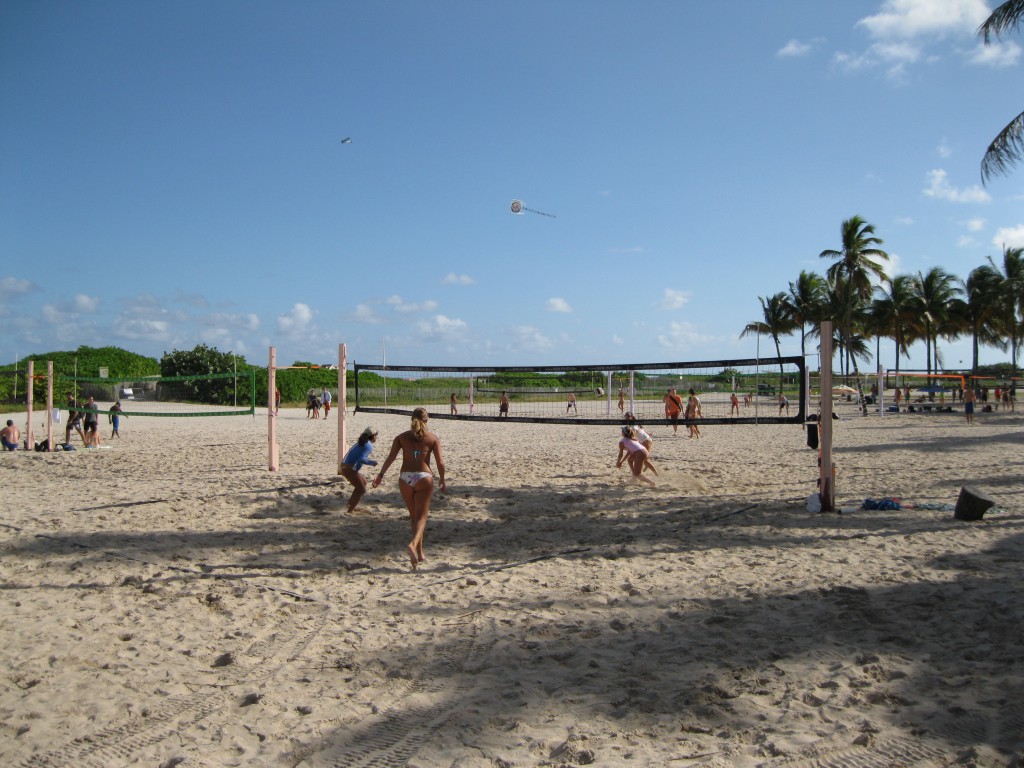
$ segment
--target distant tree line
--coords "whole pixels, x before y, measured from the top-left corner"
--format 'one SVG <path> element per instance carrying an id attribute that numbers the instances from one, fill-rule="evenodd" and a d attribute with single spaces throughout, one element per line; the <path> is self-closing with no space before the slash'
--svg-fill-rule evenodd
<path id="1" fill-rule="evenodd" d="M 807 338 L 817 338 L 821 321 L 833 321 L 834 351 L 838 355 L 841 373 L 859 375 L 858 361 L 871 360 L 870 341 L 875 341 L 875 359 L 881 361 L 880 341 L 887 338 L 895 343 L 894 369 L 900 369 L 901 355 L 908 356 L 910 344 L 923 341 L 926 348 L 925 367 L 928 374 L 945 368 L 940 344 L 970 337 L 972 347 L 971 374 L 979 375 L 979 348 L 984 346 L 1010 352 L 1010 374 L 1018 372 L 1017 356 L 1024 338 L 1024 249 L 1004 247 L 1000 261 L 990 257 L 963 280 L 939 267 L 911 274 L 888 276 L 883 265 L 890 260 L 872 226 L 857 215 L 841 223 L 841 248 L 823 250 L 818 256 L 832 261 L 824 275 L 805 271 L 783 291 L 759 298 L 763 318 L 747 323 L 740 337 L 759 333 L 772 339 L 778 356 L 781 337 L 800 333 L 801 354 L 806 354 Z"/>

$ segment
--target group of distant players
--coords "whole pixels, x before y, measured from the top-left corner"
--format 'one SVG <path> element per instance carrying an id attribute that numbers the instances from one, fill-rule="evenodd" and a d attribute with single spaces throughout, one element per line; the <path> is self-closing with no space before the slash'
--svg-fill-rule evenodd
<path id="1" fill-rule="evenodd" d="M 329 416 L 332 400 L 332 396 L 329 390 L 325 387 L 320 395 L 312 390 L 307 393 L 307 403 L 306 407 L 307 413 L 307 419 L 320 419 L 320 411 L 323 407 L 325 420 Z"/>

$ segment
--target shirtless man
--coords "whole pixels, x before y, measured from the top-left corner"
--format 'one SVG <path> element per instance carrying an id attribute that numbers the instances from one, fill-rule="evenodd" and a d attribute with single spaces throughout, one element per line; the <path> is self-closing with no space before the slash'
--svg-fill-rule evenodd
<path id="1" fill-rule="evenodd" d="M 502 391 L 499 402 L 499 418 L 502 417 L 508 418 L 510 403 L 505 391 Z"/>
<path id="2" fill-rule="evenodd" d="M 14 451 L 18 449 L 21 436 L 19 431 L 12 420 L 8 419 L 4 428 L 0 432 L 0 441 L 4 450 L 9 451 Z"/>
<path id="3" fill-rule="evenodd" d="M 740 415 L 739 408 L 739 401 L 737 396 L 735 392 L 730 395 L 730 417 L 735 412 L 736 417 Z"/>
<path id="4" fill-rule="evenodd" d="M 576 408 L 576 397 L 575 393 L 571 392 L 567 394 L 567 403 L 566 414 L 568 414 L 570 409 L 574 412 L 574 415 L 578 415 L 578 412 Z"/>
<path id="5" fill-rule="evenodd" d="M 676 435 L 678 431 L 678 422 L 679 416 L 682 410 L 682 398 L 676 394 L 675 388 L 670 388 L 662 399 L 665 407 L 665 417 L 671 421 L 673 429 L 673 434 Z"/>

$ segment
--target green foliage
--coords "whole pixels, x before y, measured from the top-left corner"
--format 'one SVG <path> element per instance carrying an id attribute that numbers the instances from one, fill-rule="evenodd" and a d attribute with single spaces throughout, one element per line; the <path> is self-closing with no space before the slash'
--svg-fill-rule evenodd
<path id="1" fill-rule="evenodd" d="M 244 359 L 229 353 L 222 353 L 215 348 L 200 344 L 190 350 L 174 350 L 170 353 L 165 352 L 160 361 L 160 375 L 164 377 L 195 376 L 214 374 L 229 373 L 236 369 L 240 361 L 243 370 L 247 367 Z M 196 380 L 173 383 L 174 398 L 192 402 L 225 405 L 231 404 L 235 395 L 234 381 L 228 379 L 215 379 L 211 380 Z M 158 385 L 158 400 L 169 396 L 162 391 L 168 388 Z M 247 400 L 249 393 L 245 393 Z"/>
<path id="2" fill-rule="evenodd" d="M 134 377 L 160 375 L 160 366 L 156 359 L 139 355 L 116 347 L 93 348 L 81 345 L 76 351 L 59 351 L 30 355 L 17 362 L 17 370 L 27 370 L 27 361 L 32 360 L 35 364 L 35 373 L 45 375 L 47 361 L 53 361 L 54 371 L 58 375 L 98 377 L 101 368 L 107 368 L 111 379 L 126 379 Z M 0 366 L 0 370 L 15 370 L 15 365 Z"/>
<path id="3" fill-rule="evenodd" d="M 231 372 L 238 359 L 229 353 L 221 353 L 215 348 L 200 344 L 190 351 L 184 350 L 175 350 L 170 353 L 165 352 L 160 361 L 160 375 L 166 377 L 204 375 L 219 373 Z M 241 364 L 245 364 L 244 357 Z"/>
<path id="4" fill-rule="evenodd" d="M 292 403 L 305 403 L 307 392 L 311 389 L 321 390 L 326 387 L 331 391 L 333 397 L 337 398 L 338 380 L 338 371 L 332 368 L 295 368 L 276 371 L 276 381 L 277 387 L 281 392 L 283 404 Z M 258 372 L 257 379 L 257 391 L 266 393 L 267 384 L 266 370 L 262 369 L 262 382 Z M 354 375 L 350 370 L 347 374 L 347 387 L 354 387 Z"/>
<path id="5" fill-rule="evenodd" d="M 734 377 L 738 379 L 742 378 L 742 374 L 736 369 L 727 367 L 717 374 L 713 375 L 707 380 L 717 382 L 731 383 Z"/>
<path id="6" fill-rule="evenodd" d="M 28 360 L 34 361 L 34 372 L 36 376 L 45 376 L 48 361 L 52 361 L 55 376 L 54 389 L 54 402 L 63 403 L 73 386 L 65 377 L 75 376 L 98 377 L 101 368 L 107 368 L 110 380 L 115 381 L 160 374 L 160 368 L 156 359 L 139 355 L 116 347 L 93 348 L 81 345 L 76 351 L 57 351 L 30 355 L 11 365 L 0 366 L 0 370 L 12 370 L 27 371 Z M 23 402 L 26 383 L 24 374 L 17 376 L 0 376 L 0 400 L 13 400 L 17 386 L 17 399 Z M 45 405 L 46 397 L 45 383 L 37 378 L 33 391 L 33 403 Z"/>

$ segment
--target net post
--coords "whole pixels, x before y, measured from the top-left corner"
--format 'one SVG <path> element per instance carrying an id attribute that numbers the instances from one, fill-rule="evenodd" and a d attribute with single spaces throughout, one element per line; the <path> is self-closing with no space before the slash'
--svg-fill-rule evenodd
<path id="1" fill-rule="evenodd" d="M 277 416 L 275 408 L 276 374 L 276 347 L 269 347 L 268 374 L 268 471 L 277 472 L 279 468 L 279 454 L 276 437 L 276 420 Z"/>
<path id="2" fill-rule="evenodd" d="M 27 364 L 26 408 L 27 412 L 26 435 L 25 433 L 26 449 L 29 445 L 34 447 L 34 435 L 32 426 L 34 386 L 34 361 L 30 359 Z"/>
<path id="3" fill-rule="evenodd" d="M 882 365 L 879 363 L 877 367 L 877 377 L 878 381 L 877 385 L 879 414 L 880 418 L 884 418 L 885 411 L 884 402 L 884 387 L 885 383 L 884 378 L 884 373 Z"/>
<path id="4" fill-rule="evenodd" d="M 833 427 L 832 420 L 832 321 L 822 321 L 820 328 L 821 350 L 820 362 L 821 372 L 821 405 L 819 419 L 821 434 L 821 457 L 819 473 L 819 496 L 823 513 L 835 511 L 835 490 L 833 481 L 832 446 Z"/>
<path id="5" fill-rule="evenodd" d="M 337 465 L 337 472 L 340 476 L 343 459 L 345 454 L 346 440 L 347 381 L 347 345 L 341 342 L 338 353 L 338 399 L 337 416 L 338 420 Z"/>
<path id="6" fill-rule="evenodd" d="M 53 441 L 53 361 L 48 361 L 47 366 L 47 452 L 54 452 Z"/>

